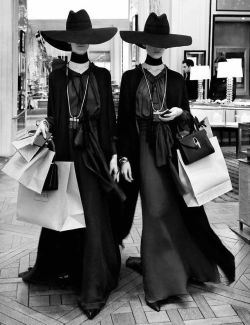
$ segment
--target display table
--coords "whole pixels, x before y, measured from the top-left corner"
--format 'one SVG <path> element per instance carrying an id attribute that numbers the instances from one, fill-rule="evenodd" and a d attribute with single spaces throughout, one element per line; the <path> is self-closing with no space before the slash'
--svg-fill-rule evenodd
<path id="1" fill-rule="evenodd" d="M 223 132 L 226 132 L 228 135 L 229 144 L 231 144 L 231 136 L 233 133 L 236 140 L 236 153 L 237 158 L 241 150 L 241 137 L 242 135 L 241 128 L 239 128 L 239 123 L 250 122 L 250 100 L 239 100 L 232 103 L 223 104 L 211 103 L 203 103 L 191 102 L 190 105 L 191 113 L 195 116 L 200 120 L 207 116 L 211 126 L 213 130 L 216 130 L 219 134 L 220 145 L 224 145 L 223 138 Z"/>
<path id="2" fill-rule="evenodd" d="M 250 160 L 244 159 L 239 159 L 239 228 L 231 228 L 234 232 L 247 242 L 250 243 Z"/>
<path id="3" fill-rule="evenodd" d="M 239 141 L 238 150 L 238 154 L 247 154 L 247 152 L 243 147 L 243 141 L 244 137 L 243 133 L 247 133 L 244 135 L 246 135 L 248 139 L 248 144 L 250 149 L 250 122 L 246 122 L 244 123 L 239 123 L 238 126 L 238 143 Z"/>

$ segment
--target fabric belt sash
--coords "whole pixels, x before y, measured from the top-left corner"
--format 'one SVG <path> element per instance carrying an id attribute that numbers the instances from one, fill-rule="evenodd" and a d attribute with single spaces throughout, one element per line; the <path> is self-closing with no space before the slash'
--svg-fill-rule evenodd
<path id="1" fill-rule="evenodd" d="M 175 184 L 178 190 L 181 195 L 185 193 L 185 190 L 180 180 L 178 172 L 175 166 L 172 161 L 172 149 L 174 145 L 174 141 L 173 137 L 172 132 L 168 124 L 164 122 L 153 122 L 151 128 L 152 128 L 150 133 L 152 133 L 147 136 L 154 138 L 150 142 L 153 147 L 156 166 L 159 167 L 168 166 L 172 175 Z"/>

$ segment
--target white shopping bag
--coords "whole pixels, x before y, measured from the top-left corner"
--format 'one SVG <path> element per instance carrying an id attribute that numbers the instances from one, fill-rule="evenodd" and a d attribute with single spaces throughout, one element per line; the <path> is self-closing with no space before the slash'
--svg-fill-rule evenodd
<path id="1" fill-rule="evenodd" d="M 210 123 L 209 122 L 207 115 L 205 118 L 201 119 L 199 119 L 199 122 L 203 121 L 203 122 L 205 126 L 203 126 L 199 129 L 205 129 L 208 137 L 209 138 L 213 137 L 213 134 Z"/>
<path id="2" fill-rule="evenodd" d="M 180 179 L 184 188 L 186 192 L 183 197 L 188 207 L 200 206 L 233 189 L 230 178 L 226 164 L 216 136 L 209 139 L 215 150 L 214 153 L 195 162 L 191 164 L 187 165 L 184 164 L 180 153 L 177 149 L 178 161 L 179 173 Z"/>
<path id="3" fill-rule="evenodd" d="M 17 220 L 20 220 L 58 231 L 64 231 L 86 227 L 83 209 L 78 186 L 73 162 L 56 162 L 58 169 L 58 190 L 45 192 L 39 194 L 32 191 L 21 185 L 19 186 L 17 204 Z"/>
<path id="4" fill-rule="evenodd" d="M 55 152 L 50 150 L 47 148 L 41 148 L 39 152 L 35 155 L 31 161 L 27 162 L 23 157 L 17 150 L 16 152 L 2 170 L 5 173 L 16 180 L 21 184 L 30 189 L 38 193 L 42 193 L 43 186 L 49 170 L 52 161 L 55 154 Z"/>
<path id="5" fill-rule="evenodd" d="M 31 161 L 31 160 L 36 154 L 39 150 L 40 148 L 37 146 L 33 145 L 33 142 L 35 137 L 33 134 L 32 136 L 28 136 L 19 140 L 12 142 L 13 145 L 16 149 L 22 156 L 27 162 Z"/>

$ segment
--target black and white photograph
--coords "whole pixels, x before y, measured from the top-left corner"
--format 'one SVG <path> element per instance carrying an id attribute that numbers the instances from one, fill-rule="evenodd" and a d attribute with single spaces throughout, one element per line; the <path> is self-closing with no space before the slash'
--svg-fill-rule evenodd
<path id="1" fill-rule="evenodd" d="M 0 325 L 250 325 L 250 36 L 250 0 L 39 0 L 0 0 L 0 287 Z"/>

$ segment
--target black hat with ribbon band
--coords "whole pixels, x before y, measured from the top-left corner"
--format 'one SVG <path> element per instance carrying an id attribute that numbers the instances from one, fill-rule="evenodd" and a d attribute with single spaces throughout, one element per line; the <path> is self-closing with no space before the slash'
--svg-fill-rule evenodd
<path id="1" fill-rule="evenodd" d="M 41 31 L 42 36 L 49 44 L 58 49 L 65 51 L 71 51 L 71 45 L 68 43 L 89 44 L 98 44 L 103 43 L 111 39 L 117 32 L 117 28 L 113 27 L 101 28 L 92 28 L 92 24 L 89 16 L 87 12 L 83 9 L 76 12 L 70 10 L 66 23 L 66 30 L 51 30 Z"/>
<path id="2" fill-rule="evenodd" d="M 192 44 L 192 38 L 189 36 L 177 34 L 171 34 L 168 20 L 166 14 L 161 14 L 163 15 L 158 16 L 154 13 L 150 13 L 147 19 L 144 27 L 144 31 L 120 31 L 121 38 L 125 41 L 129 43 L 135 44 L 143 48 L 147 45 L 154 47 L 161 48 L 169 48 L 174 47 L 187 46 Z"/>

